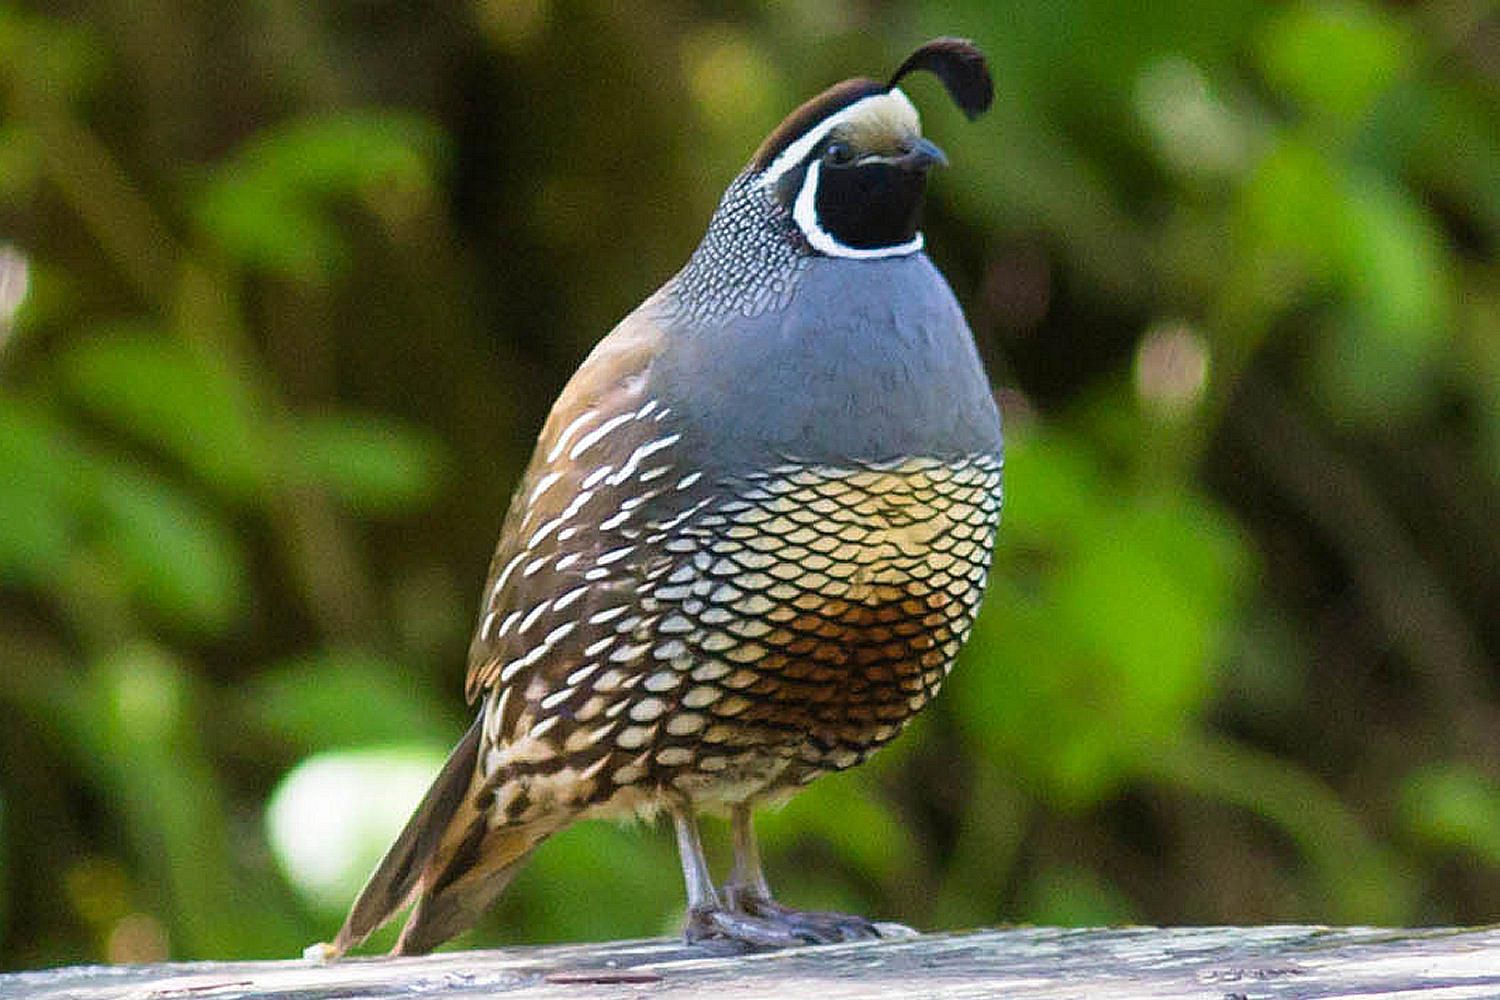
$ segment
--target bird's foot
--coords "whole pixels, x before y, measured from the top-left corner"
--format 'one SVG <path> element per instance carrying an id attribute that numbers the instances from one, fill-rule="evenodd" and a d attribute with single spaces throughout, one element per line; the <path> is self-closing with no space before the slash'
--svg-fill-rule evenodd
<path id="1" fill-rule="evenodd" d="M 767 896 L 726 886 L 725 894 L 735 912 L 779 926 L 811 943 L 824 944 L 877 939 L 888 936 L 907 936 L 899 932 L 916 933 L 898 925 L 887 925 L 883 928 L 863 916 L 827 911 L 804 911 L 785 906 Z M 896 932 L 886 934 L 886 927 Z"/>
<path id="2" fill-rule="evenodd" d="M 780 921 L 736 911 L 720 905 L 705 905 L 691 908 L 688 912 L 683 931 L 685 940 L 690 944 L 717 946 L 729 945 L 736 949 L 767 950 L 823 943 L 823 939 L 810 932 Z"/>

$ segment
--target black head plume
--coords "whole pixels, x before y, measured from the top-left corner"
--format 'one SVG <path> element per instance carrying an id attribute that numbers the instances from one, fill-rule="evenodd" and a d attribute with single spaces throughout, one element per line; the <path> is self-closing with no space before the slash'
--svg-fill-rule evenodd
<path id="1" fill-rule="evenodd" d="M 886 83 L 887 89 L 894 88 L 905 75 L 922 69 L 938 77 L 953 100 L 969 119 L 976 118 L 991 106 L 993 99 L 993 84 L 983 53 L 969 40 L 951 37 L 941 37 L 927 42 L 909 55 Z"/>

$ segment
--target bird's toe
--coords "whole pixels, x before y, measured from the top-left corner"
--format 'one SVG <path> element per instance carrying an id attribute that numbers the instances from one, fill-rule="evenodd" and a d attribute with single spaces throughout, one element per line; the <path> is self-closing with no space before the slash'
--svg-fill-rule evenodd
<path id="1" fill-rule="evenodd" d="M 727 943 L 740 945 L 752 950 L 776 949 L 823 943 L 822 939 L 809 929 L 801 928 L 782 922 L 733 911 L 720 906 L 708 906 L 691 908 L 684 925 L 684 938 L 689 944 L 722 945 Z"/>

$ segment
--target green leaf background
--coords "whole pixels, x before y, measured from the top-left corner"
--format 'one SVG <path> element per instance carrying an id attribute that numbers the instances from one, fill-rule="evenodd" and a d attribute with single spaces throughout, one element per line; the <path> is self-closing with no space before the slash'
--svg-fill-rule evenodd
<path id="1" fill-rule="evenodd" d="M 1003 923 L 1492 923 L 1500 911 L 1497 618 L 1500 601 L 1500 133 L 1487 4 L 1218 0 L 1123 6 L 1103 0 L 701 4 L 193 5 L 105 0 L 58 9 L 0 0 L 0 969 L 102 960 L 293 955 L 335 931 L 342 909 L 471 715 L 460 686 L 477 595 L 505 506 L 553 397 L 599 336 L 683 263 L 725 185 L 787 110 L 840 77 L 879 73 L 926 36 L 970 35 L 990 54 L 996 107 L 970 125 L 926 77 L 905 85 L 954 165 L 933 178 L 925 226 L 930 252 L 965 306 L 1007 422 L 1006 511 L 984 611 L 941 699 L 889 750 L 760 817 L 772 883 L 792 905 L 846 908 L 936 929 Z M 684 905 L 670 836 L 657 826 L 585 824 L 554 837 L 463 945 L 673 933 Z M 709 822 L 709 852 L 727 863 L 727 830 Z"/>

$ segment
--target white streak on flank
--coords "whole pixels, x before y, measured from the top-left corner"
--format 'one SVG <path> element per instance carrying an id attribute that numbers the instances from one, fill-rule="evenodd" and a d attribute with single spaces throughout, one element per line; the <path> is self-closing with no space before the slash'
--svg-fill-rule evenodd
<path id="1" fill-rule="evenodd" d="M 522 670 L 534 663 L 546 651 L 544 646 L 539 646 L 530 650 L 527 654 L 512 661 L 503 668 L 498 679 L 500 683 L 508 683 Z"/>
<path id="2" fill-rule="evenodd" d="M 659 422 L 665 418 L 671 411 L 671 407 L 666 407 L 658 411 L 653 418 L 654 421 Z"/>
<path id="3" fill-rule="evenodd" d="M 505 585 L 509 577 L 525 555 L 524 551 L 512 557 L 501 572 L 492 588 L 492 595 L 497 597 Z"/>
<path id="4" fill-rule="evenodd" d="M 624 423 L 634 418 L 632 413 L 618 414 L 578 439 L 568 453 L 569 460 L 575 460 L 607 434 Z"/>
<path id="5" fill-rule="evenodd" d="M 924 243 L 923 233 L 917 232 L 911 240 L 904 243 L 886 247 L 856 248 L 845 246 L 823 229 L 817 217 L 816 206 L 816 194 L 821 162 L 814 159 L 809 165 L 793 211 L 794 220 L 812 248 L 828 256 L 852 259 L 876 259 L 907 255 L 921 250 Z"/>
<path id="6" fill-rule="evenodd" d="M 658 404 L 657 400 L 653 399 L 647 401 L 640 409 L 636 411 L 635 418 L 641 419 L 647 416 L 655 409 Z"/>
<path id="7" fill-rule="evenodd" d="M 682 435 L 678 433 L 674 433 L 642 445 L 633 452 L 626 463 L 609 480 L 610 486 L 617 486 L 625 482 L 635 471 L 643 460 L 653 454 L 678 442 Z"/>
<path id="8" fill-rule="evenodd" d="M 569 686 L 559 690 L 543 698 L 539 706 L 545 711 L 549 711 L 566 701 L 574 692 L 573 687 Z"/>
<path id="9" fill-rule="evenodd" d="M 587 504 L 594 494 L 592 490 L 584 489 L 573 499 L 559 517 L 559 521 L 565 521 L 576 515 L 581 508 Z"/>
<path id="10" fill-rule="evenodd" d="M 611 465 L 604 465 L 590 473 L 581 483 L 581 488 L 586 489 L 590 489 L 611 472 L 615 468 Z"/>
<path id="11" fill-rule="evenodd" d="M 610 570 L 605 567 L 596 567 L 587 571 L 584 575 L 584 579 L 588 581 L 596 581 L 604 579 L 610 576 Z"/>
<path id="12" fill-rule="evenodd" d="M 577 685 L 592 675 L 599 667 L 599 663 L 591 663 L 574 671 L 567 676 L 565 683 L 571 687 Z"/>
<path id="13" fill-rule="evenodd" d="M 563 611 L 572 603 L 590 589 L 589 585 L 585 584 L 572 589 L 553 601 L 554 610 L 559 611 Z"/>
<path id="14" fill-rule="evenodd" d="M 562 515 L 547 522 L 537 529 L 527 540 L 524 546 L 525 550 L 530 551 L 549 534 L 560 526 L 566 520 L 566 515 Z"/>
<path id="15" fill-rule="evenodd" d="M 600 556 L 597 560 L 598 565 L 602 566 L 606 566 L 618 561 L 628 556 L 635 550 L 636 546 L 631 545 L 614 549 L 607 552 Z"/>
<path id="16" fill-rule="evenodd" d="M 648 483 L 670 472 L 673 467 L 671 464 L 654 468 L 641 473 L 637 480 L 641 483 Z"/>
<path id="17" fill-rule="evenodd" d="M 676 483 L 676 490 L 685 490 L 690 488 L 700 480 L 703 474 L 700 472 L 693 472 L 683 477 Z"/>
<path id="18" fill-rule="evenodd" d="M 561 722 L 561 715 L 553 715 L 534 725 L 527 735 L 527 739 L 537 739 L 543 736 Z"/>
<path id="19" fill-rule="evenodd" d="M 553 447 L 549 452 L 546 458 L 548 464 L 554 462 L 562 454 L 573 434 L 580 428 L 582 424 L 596 416 L 597 411 L 589 409 L 577 417 L 562 431 Z"/>
<path id="20" fill-rule="evenodd" d="M 494 624 L 498 616 L 498 612 L 492 611 L 484 615 L 479 631 L 479 640 L 482 642 L 488 640 L 491 628 Z"/>
<path id="21" fill-rule="evenodd" d="M 558 471 L 553 471 L 546 474 L 537 484 L 530 495 L 527 501 L 527 507 L 534 505 L 539 497 L 545 492 L 561 478 L 562 473 Z"/>
<path id="22" fill-rule="evenodd" d="M 632 511 L 629 509 L 623 509 L 600 524 L 598 528 L 602 531 L 611 531 L 618 527 L 631 517 Z"/>
<path id="23" fill-rule="evenodd" d="M 522 616 L 522 612 L 518 610 L 510 613 L 504 620 L 501 625 L 497 634 L 497 638 L 506 635 L 516 624 Z"/>
<path id="24" fill-rule="evenodd" d="M 610 635 L 596 641 L 585 648 L 584 653 L 585 657 L 593 657 L 598 655 L 617 641 L 618 636 Z M 584 669 L 591 671 L 599 664 L 593 664 L 574 673 L 581 673 Z M 577 683 L 577 681 L 571 680 L 571 674 L 568 683 Z"/>
<path id="25" fill-rule="evenodd" d="M 551 600 L 544 600 L 531 610 L 524 618 L 519 626 L 518 633 L 523 633 L 530 629 L 536 622 L 547 610 L 551 603 Z"/>
<path id="26" fill-rule="evenodd" d="M 560 572 L 568 569 L 582 558 L 582 552 L 572 552 L 558 559 L 555 564 L 555 569 Z"/>
<path id="27" fill-rule="evenodd" d="M 628 498 L 621 503 L 621 509 L 627 511 L 632 511 L 659 495 L 662 491 L 659 489 L 655 489 Z"/>
<path id="28" fill-rule="evenodd" d="M 532 576 L 546 565 L 551 559 L 551 555 L 545 555 L 530 562 L 523 570 L 523 576 L 528 577 Z"/>
<path id="29" fill-rule="evenodd" d="M 712 498 L 704 498 L 691 507 L 665 522 L 652 522 L 651 527 L 665 531 L 671 531 L 699 512 L 709 503 Z"/>
<path id="30" fill-rule="evenodd" d="M 783 175 L 800 164 L 823 139 L 836 128 L 854 119 L 874 113 L 909 120 L 914 130 L 919 129 L 920 118 L 916 109 L 900 88 L 892 88 L 888 91 L 872 94 L 853 103 L 827 118 L 787 146 L 762 173 L 759 186 L 768 190 L 774 187 Z"/>
<path id="31" fill-rule="evenodd" d="M 555 628 L 548 634 L 544 640 L 544 645 L 551 647 L 560 642 L 576 629 L 578 624 L 576 621 L 569 621 Z"/>
<path id="32" fill-rule="evenodd" d="M 504 667 L 499 676 L 500 683 L 507 683 L 521 671 L 533 664 L 550 651 L 556 643 L 567 636 L 577 626 L 577 622 L 569 622 L 552 630 L 544 640 L 529 650 L 524 656 L 512 661 Z M 521 626 L 522 633 L 534 622 L 539 613 L 545 609 L 550 602 L 544 601 L 527 616 L 527 620 Z"/>
<path id="33" fill-rule="evenodd" d="M 629 610 L 629 605 L 620 605 L 615 607 L 603 610 L 589 617 L 589 624 L 607 624 L 620 616 Z"/>

